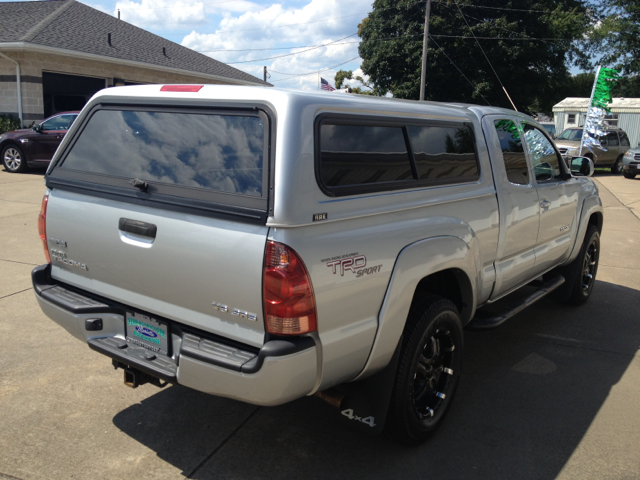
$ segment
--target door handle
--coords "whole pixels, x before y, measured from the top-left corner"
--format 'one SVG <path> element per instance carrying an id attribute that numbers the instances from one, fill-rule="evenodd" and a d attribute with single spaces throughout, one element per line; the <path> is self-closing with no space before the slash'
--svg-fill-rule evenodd
<path id="1" fill-rule="evenodd" d="M 156 238 L 157 229 L 156 225 L 135 220 L 123 218 L 119 218 L 119 229 L 122 231 L 131 233 L 152 238 Z"/>
<path id="2" fill-rule="evenodd" d="M 551 203 L 551 202 L 547 200 L 544 200 L 540 202 L 540 206 L 544 209 L 548 209 L 550 207 Z"/>

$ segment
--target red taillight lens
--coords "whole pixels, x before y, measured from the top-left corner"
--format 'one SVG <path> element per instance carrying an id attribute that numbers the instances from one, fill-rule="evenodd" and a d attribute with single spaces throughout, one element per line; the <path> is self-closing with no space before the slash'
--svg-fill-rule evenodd
<path id="1" fill-rule="evenodd" d="M 43 245 L 45 256 L 47 263 L 51 263 L 51 261 L 48 248 L 46 230 L 46 214 L 48 202 L 48 195 L 45 195 L 42 200 L 41 209 L 38 219 L 38 229 L 39 235 Z"/>
<path id="2" fill-rule="evenodd" d="M 308 273 L 304 264 L 295 252 L 285 245 L 274 242 L 267 242 L 263 284 L 263 295 L 266 327 L 268 332 L 277 335 L 299 335 L 317 330 L 317 317 L 313 290 Z"/>
<path id="3" fill-rule="evenodd" d="M 167 92 L 198 92 L 205 85 L 165 85 L 161 87 L 160 91 Z"/>

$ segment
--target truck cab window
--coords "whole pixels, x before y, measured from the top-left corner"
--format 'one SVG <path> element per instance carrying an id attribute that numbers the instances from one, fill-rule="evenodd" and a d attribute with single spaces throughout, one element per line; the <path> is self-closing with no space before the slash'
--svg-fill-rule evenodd
<path id="1" fill-rule="evenodd" d="M 520 134 L 516 125 L 512 120 L 498 120 L 494 122 L 500 143 L 505 168 L 509 182 L 518 185 L 527 185 L 530 183 L 529 178 L 529 173 Z"/>
<path id="2" fill-rule="evenodd" d="M 546 182 L 556 180 L 562 180 L 562 173 L 560 167 L 560 158 L 554 147 L 541 130 L 530 124 L 523 122 L 524 135 L 528 146 L 535 177 L 537 182 Z"/>

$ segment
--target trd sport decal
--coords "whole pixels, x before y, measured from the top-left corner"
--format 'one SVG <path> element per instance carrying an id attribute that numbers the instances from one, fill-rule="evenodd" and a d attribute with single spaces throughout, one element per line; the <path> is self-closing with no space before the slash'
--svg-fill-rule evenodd
<path id="1" fill-rule="evenodd" d="M 357 252 L 341 256 L 333 257 L 326 259 L 322 259 L 321 262 L 326 263 L 326 266 L 332 268 L 332 273 L 336 274 L 339 272 L 341 276 L 344 276 L 346 271 L 350 272 L 358 278 L 368 275 L 380 272 L 382 265 L 378 265 L 367 268 L 367 261 L 366 256 L 358 254 Z"/>

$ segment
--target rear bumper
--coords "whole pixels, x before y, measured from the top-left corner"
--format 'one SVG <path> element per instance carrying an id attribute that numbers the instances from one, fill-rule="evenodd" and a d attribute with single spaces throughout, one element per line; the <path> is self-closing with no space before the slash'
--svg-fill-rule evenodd
<path id="1" fill-rule="evenodd" d="M 43 312 L 77 338 L 88 344 L 90 348 L 111 358 L 119 364 L 131 367 L 168 382 L 179 384 L 210 394 L 234 399 L 258 405 L 279 405 L 312 393 L 316 382 L 318 367 L 315 341 L 309 337 L 268 341 L 260 350 L 229 341 L 175 322 L 168 321 L 171 335 L 169 356 L 155 355 L 150 350 L 127 343 L 125 339 L 125 311 L 134 311 L 121 304 L 102 299 L 51 280 L 49 264 L 33 269 L 32 279 L 36 297 Z M 87 330 L 88 319 L 101 319 L 102 330 Z"/>

